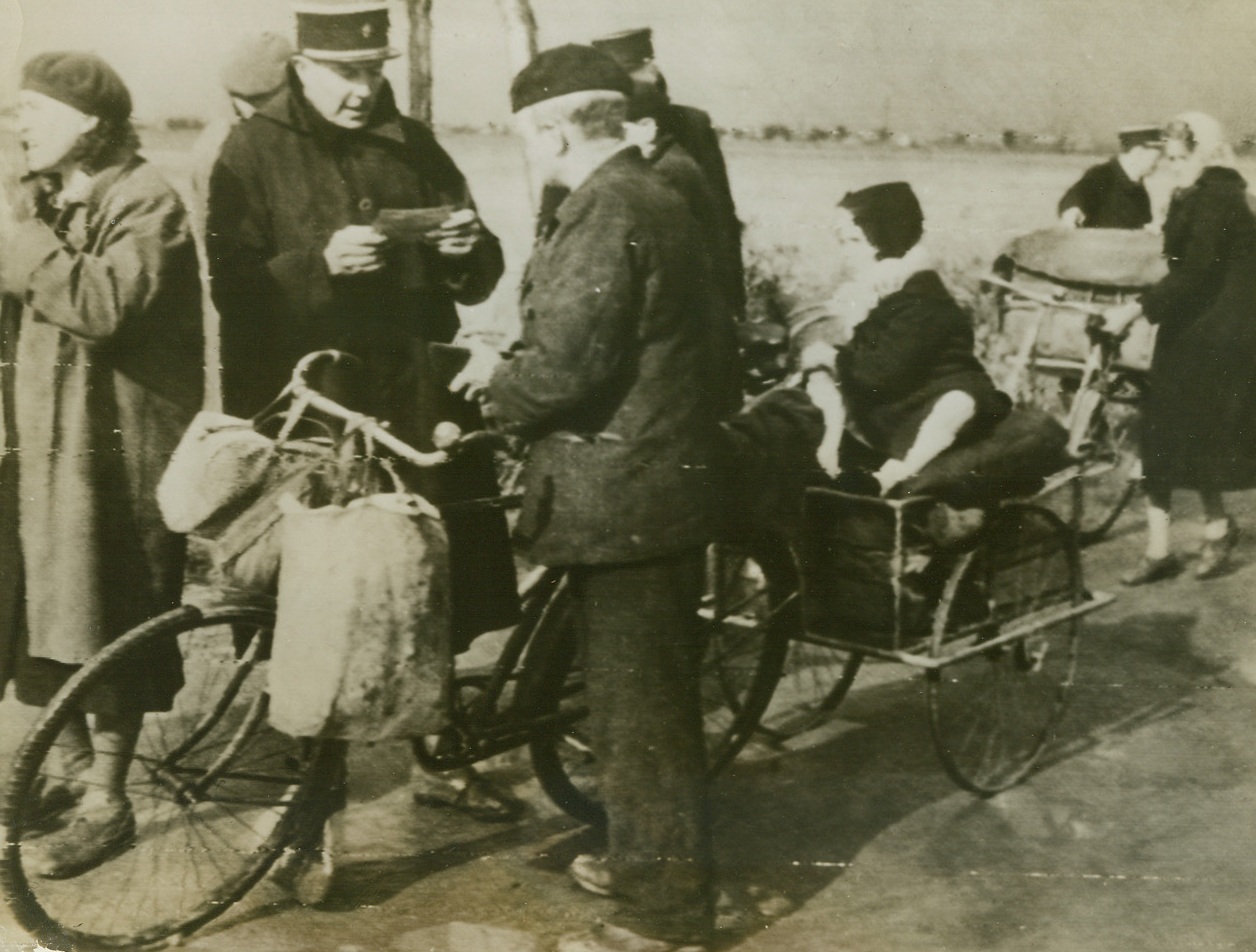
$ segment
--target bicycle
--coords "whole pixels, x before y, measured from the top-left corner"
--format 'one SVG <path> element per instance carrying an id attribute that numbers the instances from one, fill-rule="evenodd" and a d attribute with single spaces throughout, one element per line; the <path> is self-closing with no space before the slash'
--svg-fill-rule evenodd
<path id="1" fill-rule="evenodd" d="M 1135 495 L 1142 478 L 1137 452 L 1138 408 L 1144 396 L 1155 334 L 1150 324 L 1136 323 L 1127 336 L 1119 339 L 1100 333 L 1096 320 L 1108 307 L 1132 301 L 1165 273 L 1158 235 L 1109 229 L 1049 229 L 1017 238 L 995 262 L 994 272 L 981 282 L 992 290 L 997 328 L 1020 342 L 1001 387 L 1018 401 L 1038 405 L 1055 415 L 1070 432 L 1069 451 L 1078 462 L 1044 489 L 1043 499 L 1059 498 L 1056 491 L 1068 487 L 1068 499 L 1054 508 L 1074 527 L 1084 547 L 1106 536 Z"/>
<path id="2" fill-rule="evenodd" d="M 1138 409 L 1146 393 L 1147 371 L 1122 363 L 1121 354 L 1125 339 L 1102 331 L 1104 307 L 1060 298 L 1050 298 L 995 277 L 984 280 L 1008 293 L 1004 300 L 1008 307 L 1035 305 L 1041 308 L 1026 330 L 1017 360 L 1003 388 L 1049 411 L 1069 430 L 1068 453 L 1078 462 L 1060 473 L 1042 490 L 1047 499 L 1065 486 L 1070 490 L 1065 516 L 1084 547 L 1099 541 L 1111 530 L 1138 490 L 1142 478 L 1137 446 Z M 1088 343 L 1084 360 L 1039 355 L 1035 349 L 1045 321 L 1062 311 L 1084 315 L 1083 332 Z"/>
<path id="3" fill-rule="evenodd" d="M 157 948 L 180 940 L 231 908 L 283 858 L 335 864 L 333 846 L 320 838 L 329 817 L 344 806 L 343 742 L 287 736 L 269 727 L 266 674 L 276 610 L 273 598 L 217 591 L 132 629 L 84 665 L 56 695 L 27 736 L 16 756 L 4 803 L 5 843 L 0 859 L 0 884 L 18 922 L 45 945 L 82 951 Z M 489 670 L 455 672 L 446 729 L 433 737 L 412 739 L 415 756 L 428 769 L 443 770 L 475 763 L 510 749 L 527 746 L 541 785 L 559 807 L 583 822 L 602 823 L 591 752 L 580 725 L 586 712 L 565 576 L 558 570 L 538 568 L 525 575 L 521 589 L 521 617 Z M 136 814 L 137 832 L 130 846 L 72 880 L 40 879 L 25 868 L 29 844 L 56 819 L 39 813 L 40 791 L 50 784 L 74 779 L 58 773 L 56 740 L 83 698 L 116 670 L 160 642 L 176 643 L 183 654 L 185 683 L 170 711 L 146 715 L 125 787 Z M 751 547 L 714 545 L 709 554 L 708 589 L 699 615 L 708 632 L 702 696 L 711 773 L 726 766 L 753 732 L 788 647 L 790 604 L 783 566 Z M 308 389 L 298 368 L 290 392 L 318 415 L 349 422 L 396 458 L 419 468 L 439 465 L 459 449 L 421 454 L 379 424 Z M 456 504 L 462 506 L 514 507 L 519 498 L 502 496 Z"/>

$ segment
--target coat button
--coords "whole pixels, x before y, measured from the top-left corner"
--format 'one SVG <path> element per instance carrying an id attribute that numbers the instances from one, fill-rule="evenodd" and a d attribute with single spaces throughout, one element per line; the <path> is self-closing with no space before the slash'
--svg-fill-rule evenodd
<path id="1" fill-rule="evenodd" d="M 358 202 L 358 209 L 364 213 L 369 213 L 375 210 L 375 203 L 368 197 L 364 197 Z"/>

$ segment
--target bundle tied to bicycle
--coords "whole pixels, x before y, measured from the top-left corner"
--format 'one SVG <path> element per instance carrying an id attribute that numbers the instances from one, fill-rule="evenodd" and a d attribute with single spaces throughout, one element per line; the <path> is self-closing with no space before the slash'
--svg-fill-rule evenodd
<path id="1" fill-rule="evenodd" d="M 212 558 L 215 586 L 278 601 L 269 673 L 270 724 L 291 736 L 370 741 L 434 733 L 447 724 L 453 660 L 448 542 L 439 510 L 404 485 L 391 459 L 377 455 L 379 445 L 417 467 L 443 463 L 445 453 L 420 453 L 395 438 L 372 419 L 347 410 L 308 388 L 304 375 L 317 360 L 334 359 L 326 353 L 308 356 L 296 369 L 292 382 L 274 403 L 251 421 L 202 411 L 182 438 L 158 487 L 158 503 L 168 527 L 202 541 Z"/>

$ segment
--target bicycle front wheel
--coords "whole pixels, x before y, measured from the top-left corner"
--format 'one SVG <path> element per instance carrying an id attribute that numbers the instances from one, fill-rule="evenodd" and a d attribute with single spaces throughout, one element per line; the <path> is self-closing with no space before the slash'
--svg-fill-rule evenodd
<path id="1" fill-rule="evenodd" d="M 328 761 L 332 745 L 297 741 L 270 728 L 267 722 L 266 664 L 274 618 L 269 610 L 226 606 L 204 611 L 190 606 L 172 611 L 130 631 L 81 668 L 50 703 L 18 751 L 3 811 L 8 834 L 0 864 L 0 881 L 18 922 L 48 947 L 83 951 L 148 947 L 187 934 L 224 912 L 263 876 L 278 855 L 300 834 L 303 813 L 335 771 Z M 39 834 L 46 832 L 51 818 L 40 815 L 40 791 L 52 783 L 75 780 L 63 775 L 57 748 L 63 730 L 79 718 L 82 698 L 161 644 L 176 644 L 183 657 L 185 683 L 169 712 L 146 714 L 124 789 L 135 815 L 136 831 L 132 843 L 97 866 L 70 879 L 44 879 L 29 867 Z"/>

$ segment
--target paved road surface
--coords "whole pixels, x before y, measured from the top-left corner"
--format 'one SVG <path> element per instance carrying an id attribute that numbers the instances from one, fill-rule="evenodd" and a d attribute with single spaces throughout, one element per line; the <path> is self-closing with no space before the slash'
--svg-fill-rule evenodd
<path id="1" fill-rule="evenodd" d="M 1088 625 L 1076 692 L 1049 764 L 1022 786 L 985 802 L 955 789 L 932 755 L 919 680 L 904 680 L 880 665 L 865 671 L 835 720 L 781 750 L 754 744 L 715 791 L 720 867 L 728 901 L 724 946 L 752 952 L 943 952 L 1172 952 L 1256 949 L 1256 822 L 1256 687 L 1241 676 L 1243 662 L 1256 672 L 1256 542 L 1239 545 L 1239 565 L 1230 576 L 1206 584 L 1183 578 L 1122 596 Z M 517 826 L 491 827 L 412 805 L 406 786 L 410 762 L 403 744 L 354 751 L 352 804 L 347 826 L 349 881 L 340 898 L 323 911 L 300 908 L 269 882 L 186 945 L 201 952 L 474 949 L 549 949 L 557 935 L 580 927 L 606 907 L 570 887 L 561 871 L 572 856 L 588 846 L 587 835 L 543 801 L 519 757 L 504 762 L 498 774 L 529 801 L 532 813 Z M 1140 548 L 1137 518 L 1130 518 L 1110 540 L 1086 553 L 1088 584 L 1107 589 Z M 23 724 L 23 713 L 7 702 L 0 707 L 0 754 L 6 764 Z M 28 948 L 7 914 L 0 911 L 0 950 Z M 1256 526 L 1256 498 L 1239 500 L 1240 522 Z M 486 931 L 448 925 L 460 922 L 492 927 Z M 1197 542 L 1183 523 L 1184 548 Z"/>

